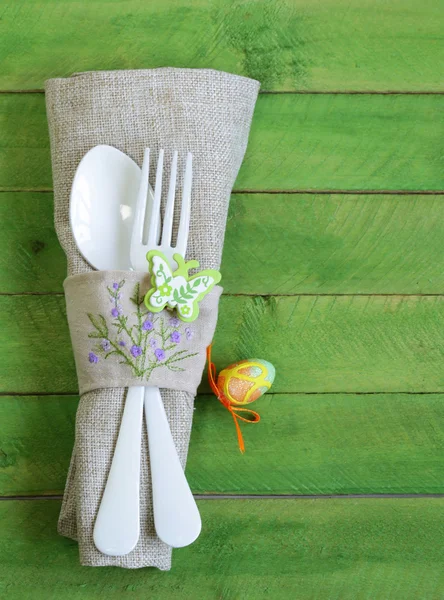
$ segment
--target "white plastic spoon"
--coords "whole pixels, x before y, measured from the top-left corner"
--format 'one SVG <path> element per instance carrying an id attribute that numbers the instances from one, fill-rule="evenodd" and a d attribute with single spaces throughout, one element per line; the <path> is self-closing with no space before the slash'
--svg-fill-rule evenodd
<path id="1" fill-rule="evenodd" d="M 94 148 L 85 155 L 78 167 L 73 183 L 70 201 L 70 221 L 75 241 L 80 252 L 92 267 L 99 270 L 128 270 L 130 266 L 130 244 L 133 221 L 141 177 L 141 169 L 129 157 L 113 147 L 101 145 Z M 94 543 L 101 552 L 108 555 L 124 555 L 132 551 L 138 542 L 140 529 L 140 464 L 144 393 L 146 389 L 142 386 L 128 388 L 122 420 L 111 467 L 94 528 Z"/>

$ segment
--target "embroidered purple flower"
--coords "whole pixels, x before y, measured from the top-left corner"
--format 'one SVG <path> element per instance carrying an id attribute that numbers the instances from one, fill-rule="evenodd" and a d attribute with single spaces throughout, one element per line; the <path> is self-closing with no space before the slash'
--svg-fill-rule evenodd
<path id="1" fill-rule="evenodd" d="M 91 352 L 90 351 L 88 358 L 90 363 L 97 363 L 99 359 L 98 357 L 95 353 Z"/>
<path id="2" fill-rule="evenodd" d="M 137 358 L 138 357 L 142 354 L 142 349 L 140 346 L 134 345 L 133 345 L 130 350 L 131 353 L 133 357 Z"/>
<path id="3" fill-rule="evenodd" d="M 151 312 L 147 312 L 145 316 L 146 316 L 148 320 L 152 320 L 153 316 L 153 313 Z"/>
<path id="4" fill-rule="evenodd" d="M 117 299 L 120 300 L 122 296 L 121 292 L 118 292 L 118 294 L 116 296 Z"/>
<path id="5" fill-rule="evenodd" d="M 178 343 L 180 342 L 181 338 L 179 331 L 173 331 L 171 335 L 171 341 L 177 344 Z"/>
<path id="6" fill-rule="evenodd" d="M 154 353 L 158 361 L 161 361 L 165 359 L 165 352 L 163 349 L 159 348 L 157 348 Z"/>
<path id="7" fill-rule="evenodd" d="M 151 338 L 149 341 L 149 344 L 152 349 L 156 349 L 157 347 L 157 343 L 155 338 Z"/>
<path id="8" fill-rule="evenodd" d="M 119 346 L 123 347 L 127 346 L 126 345 L 125 341 L 121 340 L 120 342 L 119 340 Z"/>
<path id="9" fill-rule="evenodd" d="M 115 318 L 119 317 L 123 312 L 121 305 L 116 305 L 111 311 L 111 315 Z"/>
<path id="10" fill-rule="evenodd" d="M 142 325 L 142 329 L 145 331 L 150 331 L 152 330 L 154 326 L 152 321 L 148 319 L 144 321 Z"/>
<path id="11" fill-rule="evenodd" d="M 186 339 L 189 341 L 191 340 L 193 336 L 193 333 L 191 329 L 192 328 L 186 327 L 185 330 Z"/>
<path id="12" fill-rule="evenodd" d="M 119 288 L 119 284 L 115 282 L 113 284 L 113 288 L 114 290 L 118 290 Z"/>
<path id="13" fill-rule="evenodd" d="M 180 323 L 180 320 L 176 317 L 171 317 L 169 321 L 169 324 L 173 327 L 178 327 Z"/>
<path id="14" fill-rule="evenodd" d="M 101 342 L 101 346 L 104 351 L 109 351 L 111 347 L 109 340 L 105 339 L 104 338 Z"/>

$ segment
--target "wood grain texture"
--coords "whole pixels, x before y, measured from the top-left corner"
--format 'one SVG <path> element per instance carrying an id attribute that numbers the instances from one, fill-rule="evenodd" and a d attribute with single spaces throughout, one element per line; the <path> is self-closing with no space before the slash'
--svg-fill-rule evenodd
<path id="1" fill-rule="evenodd" d="M 222 69 L 259 79 L 264 89 L 358 90 L 443 90 L 444 45 L 441 34 L 441 4 L 439 0 L 430 0 L 425 3 L 418 0 L 365 0 L 354 5 L 344 0 L 218 0 L 214 2 L 203 0 L 153 0 L 149 2 L 105 0 L 46 2 L 35 1 L 24 3 L 8 2 L 3 6 L 0 51 L 2 66 L 0 89 L 23 89 L 42 88 L 46 78 L 64 76 L 83 70 L 145 68 L 167 66 Z"/>
<path id="2" fill-rule="evenodd" d="M 224 251 L 222 269 L 225 293 L 268 294 L 334 293 L 359 294 L 371 293 L 394 294 L 442 293 L 444 289 L 444 196 L 344 195 L 290 194 L 280 195 L 255 194 L 251 195 L 232 195 Z"/>
<path id="3" fill-rule="evenodd" d="M 0 454 L 0 489 L 4 489 L 0 495 L 19 495 L 60 493 L 64 486 L 74 439 L 75 419 L 78 397 L 63 396 L 35 397 L 4 397 L 0 398 L 1 429 Z M 18 490 L 23 489 L 24 494 Z"/>
<path id="4" fill-rule="evenodd" d="M 38 188 L 52 187 L 48 126 L 46 118 L 45 101 L 43 94 L 0 94 L 0 189 L 10 187 L 15 189 Z"/>
<path id="5" fill-rule="evenodd" d="M 441 294 L 444 289 L 444 196 L 424 196 L 313 194 L 234 194 L 231 199 L 224 249 L 222 268 L 224 291 L 229 294 L 298 294 L 302 293 L 337 294 Z M 3 251 L 0 260 L 0 293 L 43 293 L 63 291 L 62 283 L 66 273 L 66 260 L 54 231 L 52 194 L 5 192 L 0 195 L 0 219 L 3 225 L 1 237 Z"/>
<path id="6" fill-rule="evenodd" d="M 444 584 L 443 499 L 378 499 L 336 500 L 266 500 L 200 501 L 199 506 L 203 519 L 203 531 L 197 542 L 186 548 L 174 551 L 173 568 L 169 573 L 143 569 L 135 570 L 116 569 L 111 567 L 96 569 L 79 567 L 76 543 L 56 535 L 56 524 L 60 503 L 55 501 L 0 502 L 2 541 L 0 547 L 0 584 L 8 600 L 31 598 L 35 600 L 119 600 L 123 597 L 187 600 L 197 597 L 201 600 L 227 599 L 258 600 L 273 598 L 280 600 L 295 598 L 302 600 L 324 599 L 361 600 L 389 598 L 393 600 L 437 600 L 441 597 Z"/>
<path id="7" fill-rule="evenodd" d="M 40 193 L 7 193 L 0 193 L 0 220 L 2 224 L 1 241 L 3 250 L 0 256 L 0 293 L 12 293 L 29 292 L 38 293 L 63 292 L 63 281 L 66 276 L 66 259 L 54 229 L 54 215 L 52 194 Z"/>
<path id="8" fill-rule="evenodd" d="M 244 357 L 259 357 L 269 360 L 276 366 L 277 375 L 273 388 L 275 393 L 290 392 L 431 392 L 444 391 L 444 375 L 442 369 L 444 310 L 444 297 L 325 296 L 273 297 L 223 296 L 220 303 L 219 320 L 214 343 L 214 359 L 219 368 Z M 64 296 L 1 296 L 0 309 L 4 321 L 0 341 L 3 352 L 0 392 L 49 393 L 76 392 L 77 386 L 65 315 Z"/>
<path id="9" fill-rule="evenodd" d="M 237 190 L 395 190 L 444 190 L 444 170 L 441 156 L 444 148 L 444 122 L 441 116 L 444 109 L 444 95 L 428 96 L 388 95 L 308 95 L 281 94 L 260 96 L 257 103 L 247 153 L 235 186 Z M 52 185 L 48 135 L 43 94 L 0 94 L 0 190 L 50 189 Z"/>
<path id="10" fill-rule="evenodd" d="M 443 472 L 444 468 L 444 395 L 396 395 L 322 395 L 268 394 L 254 405 L 262 416 L 259 425 L 241 425 L 247 450 L 244 456 L 238 450 L 235 431 L 231 418 L 212 395 L 198 396 L 187 466 L 187 478 L 195 494 L 291 494 L 304 495 L 337 494 L 444 494 Z M 78 396 L 12 397 L 0 397 L 0 420 L 2 427 L 0 450 L 0 496 L 61 494 L 63 490 L 73 444 L 75 415 Z"/>

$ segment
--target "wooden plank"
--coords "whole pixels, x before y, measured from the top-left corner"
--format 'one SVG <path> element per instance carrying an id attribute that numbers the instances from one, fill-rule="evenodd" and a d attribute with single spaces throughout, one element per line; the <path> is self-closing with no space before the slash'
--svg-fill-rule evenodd
<path id="1" fill-rule="evenodd" d="M 232 419 L 213 396 L 198 396 L 187 473 L 196 493 L 273 494 L 350 494 L 443 493 L 444 395 L 354 395 L 334 394 L 319 395 L 273 394 L 262 398 L 252 406 L 262 415 L 260 424 L 242 426 L 246 447 L 244 456 L 239 452 Z"/>
<path id="2" fill-rule="evenodd" d="M 219 320 L 214 343 L 214 360 L 219 369 L 238 359 L 255 356 L 270 360 L 277 368 L 274 393 L 295 392 L 435 392 L 444 391 L 444 378 L 441 367 L 444 348 L 444 296 L 387 297 L 381 296 L 325 296 L 273 297 L 223 296 L 220 303 Z M 8 393 L 50 393 L 75 392 L 77 387 L 66 321 L 63 296 L 26 296 L 0 296 L 0 310 L 3 317 L 0 342 L 3 352 L 0 391 Z"/>
<path id="3" fill-rule="evenodd" d="M 54 385 L 60 392 L 77 389 L 74 363 L 66 318 L 64 296 L 21 296 L 15 297 L 1 296 L 0 305 L 3 305 L 1 334 L 3 371 L 0 390 L 24 391 L 31 386 L 40 393 L 43 387 L 48 389 Z"/>
<path id="4" fill-rule="evenodd" d="M 363 293 L 396 294 L 441 293 L 444 289 L 444 198 L 440 196 L 424 196 L 313 194 L 233 194 L 231 201 L 226 234 L 222 267 L 224 291 L 229 294 Z M 0 195 L 0 219 L 3 224 L 0 281 L 0 293 L 45 292 L 63 292 L 62 283 L 66 273 L 66 261 L 53 227 L 53 194 L 6 192 Z"/>
<path id="5" fill-rule="evenodd" d="M 248 150 L 235 186 L 236 190 L 299 190 L 303 189 L 324 190 L 442 190 L 444 186 L 444 173 L 441 157 L 444 145 L 444 121 L 440 118 L 444 108 L 444 95 L 432 96 L 387 95 L 308 95 L 280 94 L 276 95 L 261 95 L 257 103 Z M 49 146 L 43 94 L 0 94 L 0 190 L 47 189 L 52 187 Z"/>
<path id="6" fill-rule="evenodd" d="M 42 88 L 45 78 L 65 76 L 81 70 L 147 68 L 166 66 L 222 69 L 259 79 L 267 90 L 298 89 L 323 90 L 443 90 L 444 46 L 440 29 L 442 4 L 438 1 L 366 0 L 355 5 L 343 0 L 281 0 L 277 2 L 221 0 L 215 3 L 204 0 L 153 0 L 149 2 L 100 0 L 79 3 L 74 0 L 59 2 L 28 2 L 25 7 L 9 2 L 2 10 L 3 33 L 0 46 L 1 64 L 0 89 L 19 89 Z"/>
<path id="7" fill-rule="evenodd" d="M 0 397 L 0 408 L 2 427 L 0 450 L 0 496 L 59 493 L 63 490 L 74 440 L 75 414 L 79 397 L 62 396 L 36 397 L 15 397 Z"/>
<path id="8" fill-rule="evenodd" d="M 0 194 L 0 220 L 2 224 L 2 245 L 3 249 L 0 259 L 0 293 L 14 293 L 29 292 L 40 293 L 63 292 L 63 281 L 66 276 L 66 260 L 65 255 L 58 241 L 54 228 L 54 219 L 52 194 L 42 193 L 31 193 L 8 192 Z"/>
<path id="9" fill-rule="evenodd" d="M 253 406 L 263 417 L 259 425 L 242 425 L 247 450 L 244 456 L 239 453 L 232 418 L 211 395 L 198 396 L 187 467 L 187 478 L 195 494 L 294 494 L 301 495 L 332 494 L 389 494 L 444 493 L 443 471 L 444 467 L 444 396 L 440 394 L 421 395 L 317 395 L 273 394 L 264 397 Z M 0 398 L 0 421 L 2 425 L 0 460 L 0 496 L 62 494 L 73 443 L 75 414 L 78 396 L 21 397 L 11 396 Z"/>
<path id="10" fill-rule="evenodd" d="M 78 562 L 77 544 L 57 535 L 56 524 L 60 503 L 55 501 L 5 501 L 0 504 L 2 538 L 0 548 L 0 582 L 8 600 L 20 600 L 31 597 L 35 600 L 99 600 L 119 600 L 126 595 L 143 598 L 188 600 L 197 596 L 201 600 L 227 599 L 260 600 L 267 598 L 311 600 L 315 598 L 350 600 L 361 600 L 389 598 L 393 600 L 436 600 L 441 597 L 444 583 L 443 499 L 337 499 L 333 500 L 259 500 L 199 501 L 204 524 L 202 534 L 192 546 L 174 551 L 172 570 L 167 574 L 154 570 L 128 570 L 109 567 L 97 569 L 81 567 Z"/>
<path id="11" fill-rule="evenodd" d="M 7 188 L 19 189 L 52 187 L 49 141 L 49 137 L 46 117 L 45 100 L 43 94 L 0 94 L 0 189 Z"/>
<path id="12" fill-rule="evenodd" d="M 314 194 L 280 195 L 255 194 L 232 196 L 222 264 L 223 284 L 226 293 L 263 294 L 344 293 L 350 294 L 375 293 L 442 293 L 444 289 L 444 252 L 442 242 L 444 235 L 444 196 L 419 196 Z"/>

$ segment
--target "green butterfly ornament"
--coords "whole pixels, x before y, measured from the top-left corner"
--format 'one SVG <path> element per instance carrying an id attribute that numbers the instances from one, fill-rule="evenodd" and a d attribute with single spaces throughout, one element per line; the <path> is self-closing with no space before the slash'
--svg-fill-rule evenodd
<path id="1" fill-rule="evenodd" d="M 188 271 L 199 267 L 198 261 L 194 260 L 186 262 L 181 254 L 174 254 L 173 257 L 179 267 L 173 272 L 166 256 L 160 251 L 152 250 L 147 253 L 147 257 L 151 279 L 152 287 L 145 297 L 145 305 L 151 312 L 159 312 L 165 308 L 176 309 L 179 317 L 182 321 L 191 322 L 195 320 L 199 313 L 199 303 L 221 279 L 221 275 L 218 271 L 210 269 L 189 276 Z"/>

